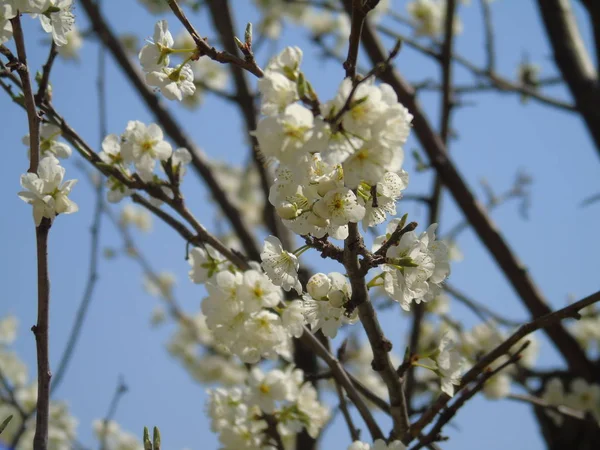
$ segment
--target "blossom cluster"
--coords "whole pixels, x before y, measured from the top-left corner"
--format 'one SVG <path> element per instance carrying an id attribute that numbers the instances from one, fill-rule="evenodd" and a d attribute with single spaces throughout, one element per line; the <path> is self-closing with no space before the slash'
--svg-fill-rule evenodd
<path id="1" fill-rule="evenodd" d="M 265 448 L 270 448 L 269 420 L 276 420 L 276 428 L 284 443 L 293 441 L 297 433 L 304 429 L 313 437 L 317 437 L 318 433 L 328 421 L 330 417 L 329 409 L 319 402 L 315 388 L 309 383 L 304 381 L 304 373 L 300 370 L 290 366 L 282 370 L 276 369 L 265 372 L 256 366 L 252 369 L 246 383 L 242 387 L 209 389 L 208 414 L 211 420 L 211 429 L 218 434 L 223 450 L 239 450 Z"/>
<path id="2" fill-rule="evenodd" d="M 155 172 L 158 161 L 163 167 L 169 163 L 171 171 L 178 179 L 174 181 L 180 181 L 186 170 L 186 165 L 192 160 L 188 149 L 180 148 L 174 151 L 170 143 L 164 139 L 163 130 L 156 124 L 147 125 L 139 121 L 129 121 L 125 130 L 120 136 L 113 134 L 106 136 L 102 143 L 102 151 L 99 155 L 103 163 L 119 171 L 123 178 L 131 180 L 134 171 L 142 181 L 149 182 L 157 180 L 158 176 Z M 110 202 L 118 202 L 123 198 L 132 194 L 132 190 L 120 179 L 112 175 L 107 182 L 109 189 L 107 197 Z M 167 195 L 171 195 L 171 189 L 163 184 L 163 192 Z"/>
<path id="3" fill-rule="evenodd" d="M 167 99 L 181 101 L 184 97 L 193 95 L 195 91 L 194 74 L 188 62 L 199 57 L 195 48 L 179 49 L 174 48 L 175 42 L 172 35 L 168 29 L 168 24 L 166 20 L 161 20 L 156 23 L 154 32 L 153 39 L 141 49 L 138 56 L 143 69 L 146 73 L 146 81 L 148 85 L 157 87 Z M 169 67 L 170 57 L 174 53 L 183 53 L 188 54 L 187 58 L 175 67 Z"/>
<path id="4" fill-rule="evenodd" d="M 28 14 L 35 18 L 39 18 L 42 28 L 46 33 L 50 33 L 55 43 L 58 47 L 67 45 L 69 40 L 68 35 L 73 27 L 74 21 L 74 16 L 72 12 L 73 4 L 73 0 L 3 0 L 0 4 L 0 44 L 7 42 L 12 38 L 13 31 L 10 19 L 16 18 L 18 14 Z"/>
<path id="5" fill-rule="evenodd" d="M 403 146 L 409 134 L 412 117 L 400 103 L 391 87 L 385 84 L 375 85 L 371 77 L 354 86 L 350 78 L 343 81 L 335 98 L 321 105 L 318 112 L 305 103 L 316 101 L 316 95 L 300 70 L 302 51 L 296 47 L 288 47 L 270 61 L 258 86 L 262 97 L 261 111 L 265 116 L 259 121 L 255 134 L 263 154 L 279 161 L 275 182 L 271 189 L 269 199 L 286 226 L 299 235 L 328 236 L 344 240 L 348 234 L 347 223 L 363 222 L 364 228 L 382 223 L 388 214 L 396 214 L 395 203 L 408 184 L 408 177 L 401 168 L 404 157 Z M 381 204 L 372 198 L 373 187 L 381 198 Z"/>

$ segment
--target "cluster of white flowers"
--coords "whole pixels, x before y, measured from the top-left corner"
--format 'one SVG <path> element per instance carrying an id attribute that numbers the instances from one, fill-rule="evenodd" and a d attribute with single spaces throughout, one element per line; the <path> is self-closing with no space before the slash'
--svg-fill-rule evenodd
<path id="1" fill-rule="evenodd" d="M 316 437 L 330 417 L 329 409 L 318 401 L 317 392 L 311 384 L 304 381 L 303 371 L 290 366 L 283 370 L 275 369 L 265 373 L 258 366 L 252 369 L 244 387 L 234 387 L 227 389 L 220 388 L 209 390 L 208 413 L 211 419 L 211 429 L 218 433 L 223 450 L 273 449 L 271 439 L 266 432 L 268 426 L 265 415 L 269 415 L 276 420 L 276 427 L 284 442 L 294 439 L 296 434 L 304 428 L 311 437 Z"/>
<path id="2" fill-rule="evenodd" d="M 58 214 L 70 214 L 78 211 L 78 205 L 68 198 L 68 197 L 77 180 L 70 180 L 63 183 L 63 179 L 65 174 L 65 170 L 54 156 L 50 155 L 40 159 L 37 173 L 28 173 L 21 175 L 20 184 L 26 191 L 21 191 L 17 194 L 22 200 L 33 206 L 33 215 L 36 226 L 40 225 L 43 218 L 47 218 L 52 221 Z"/>
<path id="3" fill-rule="evenodd" d="M 590 413 L 599 424 L 600 422 L 600 384 L 587 382 L 583 379 L 579 378 L 575 379 L 570 382 L 569 391 L 565 393 L 565 384 L 558 378 L 552 378 L 546 384 L 541 398 L 551 405 L 560 406 L 566 406 L 575 410 Z M 564 415 L 550 409 L 543 409 L 559 427 L 564 420 Z"/>
<path id="4" fill-rule="evenodd" d="M 35 410 L 37 398 L 37 382 L 28 383 L 27 367 L 10 347 L 16 338 L 18 322 L 12 315 L 0 319 L 0 366 L 6 382 L 11 386 L 15 399 L 24 411 L 30 411 Z M 49 411 L 48 447 L 57 450 L 71 450 L 76 434 L 77 420 L 71 416 L 65 403 L 51 400 Z M 2 434 L 1 447 L 2 442 L 11 442 L 22 426 L 22 418 L 16 407 L 4 395 L 0 395 L 0 421 L 11 415 L 14 417 Z M 35 417 L 30 417 L 25 425 L 25 431 L 19 442 L 18 450 L 31 450 L 36 426 Z"/>
<path id="5" fill-rule="evenodd" d="M 158 161 L 163 164 L 170 162 L 173 173 L 178 174 L 180 180 L 185 173 L 186 166 L 192 160 L 188 149 L 180 148 L 173 151 L 171 144 L 165 140 L 162 129 L 156 124 L 146 125 L 139 121 L 129 121 L 125 130 L 120 136 L 112 134 L 105 137 L 102 144 L 102 151 L 99 155 L 103 163 L 118 169 L 125 178 L 131 178 L 133 170 L 145 182 L 153 181 L 158 175 L 154 172 Z M 110 177 L 107 182 L 109 189 L 107 197 L 110 202 L 118 202 L 123 198 L 133 193 L 125 184 L 115 177 Z M 163 190 L 167 195 L 171 195 L 171 190 L 165 186 Z"/>
<path id="6" fill-rule="evenodd" d="M 435 231 L 438 225 L 434 224 L 419 236 L 413 231 L 404 233 L 397 244 L 389 247 L 386 253 L 386 263 L 383 267 L 384 275 L 384 287 L 389 296 L 400 304 L 403 309 L 408 310 L 413 300 L 417 303 L 434 299 L 441 292 L 441 284 L 449 276 L 450 268 L 448 257 L 448 249 L 444 242 L 435 240 Z M 401 223 L 401 219 L 394 219 L 388 223 L 385 235 L 376 238 L 373 249 L 377 250 L 390 238 L 392 234 Z"/>
<path id="7" fill-rule="evenodd" d="M 378 439 L 371 445 L 367 443 L 360 441 L 356 441 L 351 444 L 348 448 L 348 450 L 406 450 L 407 447 L 400 441 L 391 441 L 388 445 L 384 440 Z"/>
<path id="8" fill-rule="evenodd" d="M 339 239 L 347 238 L 347 223 L 363 221 L 364 228 L 384 222 L 387 214 L 395 214 L 395 203 L 408 183 L 408 177 L 401 167 L 404 157 L 403 146 L 408 136 L 412 117 L 398 101 L 393 89 L 388 85 L 375 85 L 370 77 L 354 88 L 350 79 L 343 80 L 335 98 L 322 105 L 320 115 L 299 102 L 315 96 L 311 87 L 299 70 L 303 53 L 298 47 L 288 47 L 270 61 L 265 70 L 265 77 L 258 82 L 262 99 L 261 110 L 265 117 L 261 119 L 255 132 L 263 154 L 279 161 L 276 179 L 268 198 L 286 225 L 295 232 L 302 235 L 310 234 L 316 237 L 330 236 Z M 377 202 L 372 198 L 371 187 L 377 187 Z"/>
<path id="9" fill-rule="evenodd" d="M 415 25 L 415 34 L 422 36 L 426 36 L 434 38 L 440 37 L 444 33 L 446 12 L 447 4 L 447 0 L 415 0 L 407 4 L 407 9 Z M 462 30 L 462 25 L 458 16 L 455 16 L 453 24 L 453 34 L 459 34 Z"/>
<path id="10" fill-rule="evenodd" d="M 41 25 L 44 31 L 52 34 L 53 39 L 57 46 L 65 46 L 68 42 L 68 34 L 72 28 L 74 23 L 74 16 L 72 12 L 73 4 L 73 0 L 3 0 L 0 4 L 0 44 L 4 43 L 12 38 L 12 25 L 10 20 L 20 14 L 29 14 L 34 18 L 39 17 Z"/>
<path id="11" fill-rule="evenodd" d="M 107 422 L 98 419 L 93 422 L 93 427 L 95 436 L 102 444 L 102 448 L 113 450 L 143 450 L 144 448 L 139 438 L 132 434 L 122 430 L 119 425 L 119 424 L 112 420 Z"/>
<path id="12" fill-rule="evenodd" d="M 181 101 L 184 97 L 193 95 L 195 91 L 194 74 L 188 61 L 198 57 L 195 47 L 187 49 L 174 49 L 174 40 L 169 30 L 166 19 L 156 22 L 153 40 L 143 47 L 139 54 L 139 60 L 146 74 L 146 81 L 148 85 L 157 87 L 167 99 Z M 188 54 L 187 58 L 175 67 L 169 67 L 170 57 L 174 53 L 184 53 Z"/>

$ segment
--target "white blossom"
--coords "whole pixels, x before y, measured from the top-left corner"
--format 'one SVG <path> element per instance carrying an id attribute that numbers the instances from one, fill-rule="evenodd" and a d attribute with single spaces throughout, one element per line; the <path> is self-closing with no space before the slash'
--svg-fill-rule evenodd
<path id="1" fill-rule="evenodd" d="M 279 114 L 265 117 L 260 120 L 255 131 L 253 132 L 258 140 L 262 153 L 266 156 L 274 157 L 283 163 L 292 164 L 302 158 L 306 153 L 304 145 L 311 136 L 311 131 L 314 121 L 312 112 L 304 106 L 295 103 L 286 107 L 284 111 Z"/>
<path id="2" fill-rule="evenodd" d="M 276 236 L 268 236 L 265 240 L 262 252 L 261 253 L 262 267 L 269 278 L 275 285 L 280 286 L 286 291 L 290 291 L 293 287 L 299 295 L 302 293 L 302 287 L 298 277 L 299 262 L 297 257 L 293 254 L 284 250 L 280 241 Z"/>
<path id="3" fill-rule="evenodd" d="M 146 125 L 138 121 L 134 121 L 129 123 L 123 136 L 124 142 L 121 146 L 121 154 L 126 162 L 133 162 L 137 171 L 142 179 L 147 181 L 151 179 L 157 160 L 164 161 L 168 160 L 172 154 L 172 147 L 164 138 L 163 132 L 159 126 L 155 124 Z"/>
<path id="4" fill-rule="evenodd" d="M 191 267 L 189 275 L 191 281 L 197 284 L 205 283 L 217 273 L 222 270 L 226 270 L 226 259 L 216 250 L 211 246 L 207 245 L 203 248 L 199 247 L 195 247 L 190 250 L 188 261 Z"/>
<path id="5" fill-rule="evenodd" d="M 21 176 L 21 186 L 27 191 L 22 191 L 18 193 L 19 197 L 24 201 L 33 206 L 33 215 L 36 226 L 39 226 L 44 217 L 52 220 L 59 214 L 70 214 L 78 211 L 78 205 L 67 197 L 78 180 L 70 180 L 63 183 L 63 179 L 65 174 L 65 169 L 59 165 L 59 161 L 53 156 L 48 156 L 40 160 L 37 173 L 26 173 Z"/>
<path id="6" fill-rule="evenodd" d="M 58 141 L 62 133 L 59 127 L 53 124 L 47 123 L 42 123 L 40 129 L 40 140 L 39 144 L 40 156 L 44 157 L 45 156 L 52 155 L 58 158 L 65 159 L 71 156 L 72 150 L 70 146 L 65 143 Z M 30 138 L 29 134 L 22 138 L 22 143 L 28 147 L 28 156 L 29 158 Z"/>
<path id="7" fill-rule="evenodd" d="M 57 47 L 57 51 L 60 56 L 66 59 L 70 59 L 77 60 L 79 55 L 79 51 L 83 44 L 83 38 L 81 34 L 75 25 L 73 25 L 70 31 L 65 35 L 66 39 L 66 44 Z"/>
<path id="8" fill-rule="evenodd" d="M 169 65 L 169 55 L 174 44 L 173 38 L 168 28 L 168 24 L 166 20 L 160 20 L 155 25 L 153 40 L 143 47 L 139 54 L 139 59 L 144 71 L 151 72 L 160 70 Z"/>
<path id="9" fill-rule="evenodd" d="M 186 64 L 176 69 L 170 68 L 163 68 L 159 71 L 155 71 L 149 72 L 146 76 L 146 81 L 148 85 L 158 87 L 166 98 L 170 100 L 177 100 L 181 101 L 184 97 L 193 95 L 195 91 L 196 87 L 194 83 L 194 75 L 189 64 Z"/>
<path id="10" fill-rule="evenodd" d="M 74 16 L 72 12 L 72 0 L 51 0 L 45 9 L 39 16 L 42 27 L 47 33 L 51 33 L 54 41 L 58 47 L 68 44 L 68 34 L 72 28 L 74 23 Z"/>
<path id="11" fill-rule="evenodd" d="M 3 44 L 8 41 L 12 38 L 12 25 L 10 20 L 16 16 L 17 12 L 17 8 L 12 1 L 3 1 L 0 5 L 0 44 Z"/>

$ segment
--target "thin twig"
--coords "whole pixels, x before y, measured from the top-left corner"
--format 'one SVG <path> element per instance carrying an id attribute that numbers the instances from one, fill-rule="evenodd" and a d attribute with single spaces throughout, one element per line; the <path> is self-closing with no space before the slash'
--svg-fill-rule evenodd
<path id="1" fill-rule="evenodd" d="M 41 79 L 39 83 L 38 91 L 35 97 L 36 104 L 40 105 L 41 104 L 49 99 L 49 80 L 51 71 L 55 60 L 58 53 L 56 43 L 52 40 L 48 55 L 47 60 L 43 67 Z"/>
<path id="2" fill-rule="evenodd" d="M 121 399 L 128 389 L 126 385 L 122 376 L 119 376 L 118 382 L 107 412 L 103 421 L 104 432 L 102 433 L 102 437 L 100 445 L 100 450 L 107 450 L 107 438 L 108 436 L 107 429 L 110 422 L 115 417 L 118 406 Z"/>

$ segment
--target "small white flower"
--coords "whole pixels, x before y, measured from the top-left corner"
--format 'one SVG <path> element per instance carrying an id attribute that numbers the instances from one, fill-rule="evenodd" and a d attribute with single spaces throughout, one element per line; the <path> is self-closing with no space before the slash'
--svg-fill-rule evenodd
<path id="1" fill-rule="evenodd" d="M 265 374 L 260 368 L 255 367 L 251 370 L 248 382 L 250 389 L 250 393 L 248 400 L 251 404 L 255 404 L 265 413 L 270 414 L 274 412 L 278 403 L 288 399 L 290 395 L 290 389 L 284 373 L 280 370 L 273 370 Z"/>
<path id="2" fill-rule="evenodd" d="M 303 147 L 310 137 L 314 121 L 312 112 L 304 106 L 295 103 L 286 107 L 284 111 L 278 115 L 268 116 L 260 120 L 255 131 L 253 132 L 258 140 L 262 153 L 267 156 L 271 156 L 276 158 L 281 162 L 287 164 L 294 164 L 306 154 L 306 150 Z"/>
<path id="3" fill-rule="evenodd" d="M 68 59 L 77 60 L 79 55 L 79 51 L 83 44 L 83 38 L 81 34 L 75 25 L 73 25 L 68 33 L 66 33 L 66 44 L 57 47 L 58 54 L 63 58 Z"/>
<path id="4" fill-rule="evenodd" d="M 8 41 L 12 38 L 12 25 L 10 20 L 16 16 L 17 12 L 17 7 L 10 1 L 5 1 L 0 4 L 0 44 L 3 44 Z"/>
<path id="5" fill-rule="evenodd" d="M 40 160 L 37 174 L 35 173 L 28 173 L 21 176 L 21 186 L 28 191 L 22 191 L 18 193 L 19 197 L 24 201 L 33 206 L 33 215 L 36 226 L 39 226 L 44 217 L 52 220 L 59 214 L 70 214 L 78 211 L 78 206 L 67 197 L 78 180 L 69 180 L 62 184 L 65 173 L 65 169 L 59 165 L 59 161 L 53 156 L 48 156 Z"/>
<path id="6" fill-rule="evenodd" d="M 39 15 L 42 27 L 47 33 L 52 33 L 53 39 L 57 46 L 61 46 L 69 44 L 67 35 L 72 28 L 74 23 L 74 16 L 72 12 L 72 0 L 52 0 L 46 9 Z"/>
<path id="7" fill-rule="evenodd" d="M 142 48 L 139 54 L 139 59 L 144 71 L 148 72 L 157 71 L 169 66 L 169 55 L 174 44 L 173 38 L 168 28 L 168 24 L 166 20 L 160 20 L 155 25 L 153 40 Z"/>
<path id="8" fill-rule="evenodd" d="M 146 76 L 146 81 L 148 85 L 158 87 L 166 98 L 170 100 L 177 100 L 181 101 L 184 97 L 193 95 L 196 89 L 194 82 L 194 75 L 189 64 L 186 64 L 178 69 L 170 68 L 163 68 L 159 71 L 155 71 L 149 72 Z"/>
<path id="9" fill-rule="evenodd" d="M 130 122 L 124 135 L 125 142 L 121 147 L 121 153 L 125 161 L 132 160 L 141 178 L 146 181 L 152 178 L 154 169 L 156 164 L 156 160 L 167 161 L 172 154 L 172 147 L 168 142 L 163 140 L 163 133 L 160 127 L 154 123 L 147 126 L 140 122 Z"/>
<path id="10" fill-rule="evenodd" d="M 59 127 L 53 124 L 47 123 L 43 123 L 40 128 L 40 154 L 42 157 L 52 155 L 58 158 L 65 159 L 71 156 L 72 150 L 69 145 L 58 141 L 61 136 L 61 131 Z M 30 136 L 28 134 L 22 138 L 22 143 L 28 147 L 28 156 L 29 158 Z"/>
<path id="11" fill-rule="evenodd" d="M 190 250 L 188 261 L 191 267 L 189 275 L 191 281 L 197 284 L 205 283 L 207 281 L 220 271 L 226 269 L 225 262 L 226 264 L 226 259 L 216 250 L 207 244 L 205 248 L 195 247 Z"/>
<path id="12" fill-rule="evenodd" d="M 441 386 L 441 390 L 451 397 L 454 395 L 454 389 L 453 385 L 459 385 L 460 383 L 464 364 L 464 360 L 454 347 L 454 342 L 447 332 L 442 338 L 437 351 L 437 355 L 433 358 L 437 364 L 438 374 L 440 376 Z"/>
<path id="13" fill-rule="evenodd" d="M 350 222 L 359 222 L 365 216 L 365 208 L 358 203 L 356 196 L 353 191 L 348 188 L 343 187 L 327 192 L 327 194 L 313 206 L 313 211 L 319 216 L 325 219 L 329 219 L 332 224 L 340 226 L 348 224 Z"/>
<path id="14" fill-rule="evenodd" d="M 268 236 L 265 241 L 261 255 L 261 265 L 266 274 L 275 285 L 280 286 L 286 291 L 290 291 L 293 287 L 299 295 L 302 293 L 302 287 L 298 277 L 299 264 L 298 259 L 295 255 L 284 250 L 280 241 L 276 236 Z"/>

